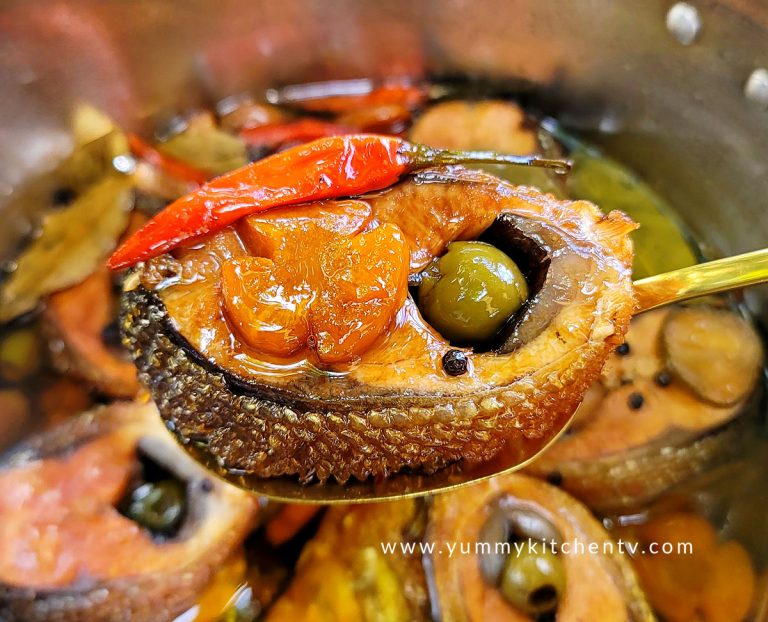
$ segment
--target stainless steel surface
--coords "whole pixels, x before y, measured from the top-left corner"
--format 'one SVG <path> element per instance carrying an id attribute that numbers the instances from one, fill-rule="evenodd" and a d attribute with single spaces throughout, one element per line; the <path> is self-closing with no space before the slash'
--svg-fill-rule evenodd
<path id="1" fill-rule="evenodd" d="M 54 165 L 72 148 L 65 121 L 74 104 L 84 100 L 104 109 L 125 125 L 135 128 L 161 127 L 174 115 L 233 94 L 308 80 L 457 73 L 512 80 L 525 85 L 534 104 L 571 127 L 591 134 L 615 156 L 639 172 L 675 206 L 695 234 L 711 246 L 715 254 L 731 255 L 763 247 L 768 237 L 768 111 L 754 91 L 755 71 L 768 66 L 768 3 L 763 0 L 690 1 L 701 23 L 686 46 L 666 25 L 672 1 L 594 0 L 279 0 L 162 1 L 158 0 L 0 0 L 0 260 L 9 258 L 34 222 L 35 203 L 13 202 L 17 190 Z M 749 304 L 768 319 L 768 293 L 763 286 L 749 291 Z"/>
<path id="2" fill-rule="evenodd" d="M 557 0 L 280 0 L 240 0 L 165 2 L 154 0 L 19 0 L 0 3 L 0 202 L 8 203 L 12 190 L 61 158 L 71 148 L 65 125 L 66 114 L 76 100 L 90 100 L 130 126 L 162 123 L 174 114 L 230 94 L 281 83 L 338 78 L 456 72 L 528 81 L 538 106 L 580 130 L 608 132 L 599 138 L 612 153 L 640 172 L 676 206 L 693 230 L 720 254 L 735 254 L 764 246 L 768 231 L 766 180 L 768 176 L 768 110 L 743 94 L 752 71 L 768 65 L 768 4 L 762 0 L 695 1 L 702 27 L 692 45 L 682 46 L 665 26 L 672 1 L 586 0 L 565 3 Z M 17 214 L 35 206 L 1 208 L 0 260 L 8 256 L 29 226 L 30 216 Z M 762 287 L 750 295 L 753 307 L 766 305 L 766 290 Z"/>

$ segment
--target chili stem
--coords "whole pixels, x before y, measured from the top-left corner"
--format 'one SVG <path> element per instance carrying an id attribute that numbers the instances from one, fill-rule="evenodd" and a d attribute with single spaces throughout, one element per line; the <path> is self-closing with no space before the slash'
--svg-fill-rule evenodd
<path id="1" fill-rule="evenodd" d="M 421 145 L 415 145 L 415 151 L 413 155 L 413 162 L 414 168 L 420 168 L 438 165 L 471 164 L 487 163 L 494 164 L 506 164 L 547 168 L 559 174 L 567 174 L 571 169 L 573 164 L 571 160 L 543 158 L 537 155 L 522 155 L 504 154 L 491 151 L 456 151 L 435 149 Z"/>
<path id="2" fill-rule="evenodd" d="M 110 258 L 107 265 L 112 269 L 122 269 L 173 249 L 186 241 L 220 230 L 246 216 L 277 207 L 361 194 L 385 188 L 395 183 L 406 173 L 433 166 L 456 164 L 488 163 L 543 167 L 565 174 L 571 167 L 570 161 L 544 158 L 534 155 L 512 155 L 481 151 L 450 151 L 413 144 L 396 137 L 371 134 L 356 134 L 323 138 L 273 155 L 217 178 L 169 205 L 120 246 Z"/>

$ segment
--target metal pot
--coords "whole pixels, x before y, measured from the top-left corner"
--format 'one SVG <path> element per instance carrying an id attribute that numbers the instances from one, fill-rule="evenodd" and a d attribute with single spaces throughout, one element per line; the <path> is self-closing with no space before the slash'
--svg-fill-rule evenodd
<path id="1" fill-rule="evenodd" d="M 227 95 L 288 82 L 373 76 L 460 73 L 514 80 L 527 85 L 543 110 L 582 130 L 595 130 L 609 151 L 640 172 L 674 204 L 695 233 L 720 255 L 763 247 L 768 235 L 768 195 L 762 186 L 768 175 L 768 5 L 759 0 L 726 0 L 674 6 L 670 0 L 651 0 L 642 3 L 595 0 L 568 3 L 539 0 L 392 0 L 369 2 L 354 0 L 224 0 L 214 3 L 198 0 L 175 3 L 146 0 L 103 2 L 92 0 L 3 1 L 0 12 L 0 207 L 19 184 L 64 156 L 70 146 L 63 121 L 73 102 L 86 99 L 107 109 L 124 124 L 159 123 L 173 113 Z M 29 214 L 6 213 L 0 237 L 0 258 L 7 257 L 29 225 Z M 766 288 L 751 291 L 749 303 L 765 317 Z"/>
<path id="2" fill-rule="evenodd" d="M 346 78 L 466 74 L 510 81 L 526 89 L 540 110 L 558 117 L 567 126 L 590 133 L 607 151 L 640 173 L 675 206 L 694 234 L 720 256 L 765 247 L 768 234 L 768 4 L 765 0 L 690 0 L 692 5 L 665 0 L 579 0 L 279 0 L 186 0 L 178 2 L 151 0 L 0 0 L 0 261 L 13 257 L 35 220 L 35 206 L 14 203 L 14 191 L 65 157 L 73 145 L 67 129 L 67 115 L 76 102 L 87 101 L 106 110 L 122 124 L 132 128 L 160 127 L 178 113 L 242 92 L 256 92 L 277 84 Z M 768 319 L 768 287 L 747 292 L 747 303 L 764 321 Z"/>

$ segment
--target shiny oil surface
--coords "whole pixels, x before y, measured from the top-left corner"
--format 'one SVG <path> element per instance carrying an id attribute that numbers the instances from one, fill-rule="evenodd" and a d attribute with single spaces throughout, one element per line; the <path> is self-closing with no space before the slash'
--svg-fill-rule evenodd
<path id="1" fill-rule="evenodd" d="M 130 127 L 157 127 L 178 112 L 226 96 L 279 83 L 368 76 L 466 73 L 509 80 L 524 87 L 534 105 L 588 136 L 639 173 L 674 206 L 700 241 L 716 256 L 760 249 L 768 238 L 765 185 L 768 174 L 768 107 L 745 95 L 744 88 L 755 69 L 768 66 L 768 7 L 762 2 L 727 0 L 699 7 L 703 28 L 691 45 L 682 45 L 667 29 L 664 18 L 670 3 L 658 0 L 642 3 L 602 0 L 566 4 L 555 0 L 406 2 L 256 1 L 234 0 L 213 4 L 197 0 L 176 4 L 46 0 L 34 3 L 6 0 L 0 3 L 0 214 L 0 259 L 10 259 L 35 220 L 25 209 L 4 210 L 15 189 L 64 157 L 72 147 L 65 124 L 71 106 L 84 98 L 110 111 Z M 741 470 L 724 472 L 679 493 L 681 499 L 705 507 L 730 532 L 748 541 L 757 558 L 765 560 L 764 514 L 760 512 L 768 487 L 763 451 L 756 450 Z M 746 302 L 763 320 L 767 315 L 765 287 L 747 293 Z"/>

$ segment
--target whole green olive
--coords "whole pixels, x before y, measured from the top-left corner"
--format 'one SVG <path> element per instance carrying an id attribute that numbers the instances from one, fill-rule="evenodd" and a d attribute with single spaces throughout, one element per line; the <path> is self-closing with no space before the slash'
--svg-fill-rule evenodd
<path id="1" fill-rule="evenodd" d="M 177 528 L 186 511 L 186 489 L 182 483 L 173 479 L 168 479 L 155 482 L 145 483 L 137 487 L 130 495 L 125 515 L 137 523 L 155 533 L 167 535 Z"/>
<path id="2" fill-rule="evenodd" d="M 528 289 L 526 281 L 517 265 L 499 249 L 487 243 L 474 241 L 470 242 L 454 242 L 449 245 L 446 253 L 432 262 L 424 272 L 419 288 L 419 307 L 426 320 L 439 332 L 453 343 L 470 344 L 484 341 L 494 336 L 511 315 L 521 307 L 528 297 Z"/>
<path id="3" fill-rule="evenodd" d="M 558 602 L 565 589 L 566 582 L 564 565 L 561 559 L 551 548 L 540 541 L 522 541 L 523 545 L 519 551 L 514 545 L 502 572 L 499 588 L 502 595 L 516 608 L 530 615 L 538 615 L 553 611 L 557 608 Z"/>

